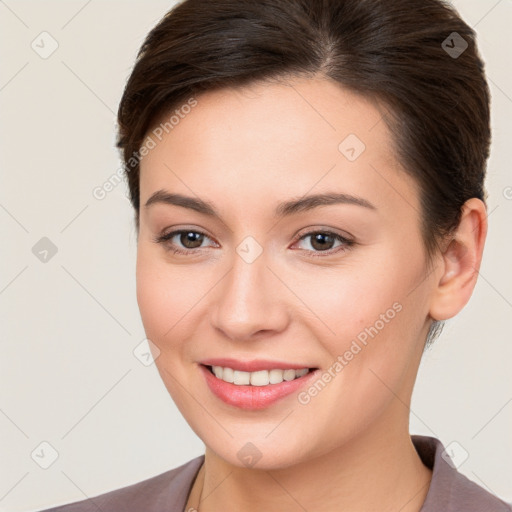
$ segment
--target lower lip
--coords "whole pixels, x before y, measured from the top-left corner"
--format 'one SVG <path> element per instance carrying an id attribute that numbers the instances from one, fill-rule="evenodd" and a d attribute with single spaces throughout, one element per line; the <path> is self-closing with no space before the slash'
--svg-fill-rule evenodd
<path id="1" fill-rule="evenodd" d="M 311 380 L 318 370 L 311 371 L 307 374 L 291 381 L 284 381 L 278 384 L 270 384 L 265 386 L 237 385 L 223 381 L 212 374 L 210 370 L 203 365 L 199 365 L 202 372 L 211 391 L 224 402 L 228 404 L 242 409 L 251 410 L 260 410 L 266 408 L 281 399 L 295 392 L 305 385 Z"/>

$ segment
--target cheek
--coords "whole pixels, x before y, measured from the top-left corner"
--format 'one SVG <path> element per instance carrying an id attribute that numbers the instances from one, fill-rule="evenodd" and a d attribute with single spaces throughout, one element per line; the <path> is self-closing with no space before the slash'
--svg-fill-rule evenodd
<path id="1" fill-rule="evenodd" d="M 316 271 L 293 276 L 293 281 L 303 303 L 315 314 L 316 321 L 319 326 L 319 339 L 326 341 L 331 348 L 331 353 L 345 349 L 345 344 L 358 336 L 364 341 L 365 336 L 375 323 L 378 330 L 384 332 L 395 318 L 403 300 L 406 287 L 405 279 L 401 282 L 391 269 L 382 270 L 372 265 L 347 268 L 320 269 Z M 320 331 L 325 333 L 320 336 Z"/>
<path id="2" fill-rule="evenodd" d="M 136 284 L 137 300 L 143 324 L 147 335 L 151 340 L 152 336 L 162 350 L 175 338 L 175 330 L 180 326 L 180 320 L 187 312 L 193 303 L 194 297 L 194 287 L 187 278 L 187 272 L 180 268 L 167 264 L 161 257 L 157 257 L 151 249 L 140 246 L 137 253 L 136 276 Z"/>
<path id="3" fill-rule="evenodd" d="M 174 268 L 155 255 L 153 250 L 139 245 L 137 254 L 136 275 L 136 290 L 139 309 L 146 336 L 158 348 L 158 352 L 155 363 L 162 380 L 169 393 L 182 413 L 186 411 L 187 399 L 183 394 L 182 387 L 179 383 L 187 381 L 187 376 L 183 372 L 184 352 L 187 346 L 186 341 L 190 334 L 186 315 L 190 307 L 186 305 L 194 302 L 194 297 L 189 296 L 194 287 L 187 283 L 186 274 L 183 270 Z"/>
<path id="4" fill-rule="evenodd" d="M 360 261 L 351 268 L 340 268 L 332 272 L 315 272 L 300 280 L 301 298 L 316 315 L 313 324 L 317 337 L 329 355 L 328 368 L 342 356 L 343 370 L 335 373 L 341 377 L 335 379 L 340 385 L 339 391 L 349 390 L 353 398 L 366 399 L 377 396 L 376 389 L 386 387 L 379 381 L 378 376 L 393 389 L 399 388 L 412 360 L 420 349 L 421 333 L 426 321 L 428 310 L 424 287 L 418 286 L 424 277 L 421 251 L 408 261 L 400 255 L 399 249 L 381 254 L 373 261 Z"/>
<path id="5" fill-rule="evenodd" d="M 136 276 L 136 287 L 137 299 L 142 321 L 144 325 L 146 333 L 149 338 L 161 338 L 170 325 L 167 320 L 168 316 L 163 314 L 164 310 L 171 311 L 173 310 L 168 308 L 168 302 L 172 296 L 165 285 L 165 276 L 159 272 L 158 265 L 154 264 L 152 260 L 143 249 L 139 248 L 137 255 Z"/>

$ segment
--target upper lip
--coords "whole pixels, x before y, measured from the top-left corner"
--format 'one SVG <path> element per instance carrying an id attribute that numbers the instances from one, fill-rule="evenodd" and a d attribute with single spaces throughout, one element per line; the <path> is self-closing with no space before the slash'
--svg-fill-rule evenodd
<path id="1" fill-rule="evenodd" d="M 299 363 L 287 362 L 272 360 L 262 360 L 262 359 L 246 361 L 238 360 L 231 358 L 213 358 L 200 361 L 200 364 L 207 366 L 215 366 L 226 367 L 240 371 L 253 372 L 262 370 L 281 369 L 285 370 L 288 369 L 293 369 L 312 368 L 312 366 Z"/>

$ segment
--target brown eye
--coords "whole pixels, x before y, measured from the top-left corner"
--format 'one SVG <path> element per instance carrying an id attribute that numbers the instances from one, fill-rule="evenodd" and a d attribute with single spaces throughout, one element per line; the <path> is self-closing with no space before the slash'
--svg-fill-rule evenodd
<path id="1" fill-rule="evenodd" d="M 197 253 L 199 249 L 203 249 L 202 245 L 205 239 L 211 239 L 204 232 L 186 229 L 181 230 L 177 230 L 164 234 L 160 235 L 152 240 L 157 243 L 163 244 L 166 249 L 176 254 L 192 255 Z"/>
<path id="2" fill-rule="evenodd" d="M 356 243 L 352 240 L 348 239 L 341 235 L 330 231 L 316 231 L 307 233 L 300 237 L 299 242 L 309 239 L 309 247 L 305 248 L 306 252 L 310 253 L 311 256 L 327 256 L 347 250 Z M 337 241 L 339 245 L 335 245 Z"/>
<path id="3" fill-rule="evenodd" d="M 311 246 L 316 249 L 322 251 L 331 249 L 335 241 L 335 237 L 329 234 L 325 233 L 317 233 L 311 236 Z"/>
<path id="4" fill-rule="evenodd" d="M 202 233 L 191 231 L 182 231 L 179 237 L 179 241 L 185 248 L 190 249 L 194 249 L 200 247 L 203 241 L 204 237 Z"/>

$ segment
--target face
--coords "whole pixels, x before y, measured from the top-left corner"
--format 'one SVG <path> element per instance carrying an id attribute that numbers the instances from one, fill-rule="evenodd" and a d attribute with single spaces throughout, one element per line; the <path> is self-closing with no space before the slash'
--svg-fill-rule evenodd
<path id="1" fill-rule="evenodd" d="M 392 141 L 378 105 L 323 79 L 298 79 L 287 84 L 261 84 L 237 90 L 225 89 L 202 94 L 171 129 L 150 133 L 152 149 L 142 158 L 140 180 L 140 225 L 137 261 L 137 298 L 146 334 L 155 347 L 156 366 L 169 392 L 188 423 L 209 448 L 229 463 L 242 467 L 245 455 L 262 455 L 258 467 L 270 469 L 292 465 L 346 445 L 360 435 L 406 422 L 408 411 L 402 402 L 408 403 L 428 328 L 428 302 L 432 291 L 421 234 L 419 195 L 416 183 L 400 167 L 393 154 Z M 203 206 L 180 199 L 177 195 L 204 202 Z M 310 196 L 327 194 L 329 199 L 307 200 Z"/>

